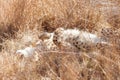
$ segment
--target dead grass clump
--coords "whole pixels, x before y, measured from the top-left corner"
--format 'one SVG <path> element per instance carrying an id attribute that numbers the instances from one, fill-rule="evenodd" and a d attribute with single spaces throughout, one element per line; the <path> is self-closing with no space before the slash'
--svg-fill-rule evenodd
<path id="1" fill-rule="evenodd" d="M 21 0 L 22 1 L 16 0 L 18 1 L 11 0 L 7 2 L 6 0 L 2 1 L 1 2 L 1 13 L 2 11 L 0 18 L 1 16 L 1 22 L 5 24 L 3 27 L 7 29 L 8 26 L 4 26 L 7 25 L 14 25 L 11 27 L 14 27 L 20 29 L 28 28 L 32 29 L 35 27 L 36 27 L 41 30 L 42 28 L 43 27 L 54 28 L 52 29 L 63 26 L 64 27 L 74 27 L 87 28 L 92 29 L 98 25 L 100 24 L 96 24 L 102 21 L 102 24 L 106 24 L 108 22 L 104 20 L 105 19 L 100 17 L 103 16 L 104 16 L 103 11 L 100 11 L 100 8 L 95 4 L 101 3 L 102 5 L 102 2 L 99 2 L 99 1 L 95 3 L 94 1 L 92 2 L 91 2 L 88 0 L 82 1 L 84 0 L 70 0 L 66 1 L 60 0 L 61 1 L 53 0 L 49 0 L 44 1 L 36 0 L 32 1 L 28 0 L 27 1 Z M 91 6 L 94 5 L 96 6 Z M 103 7 L 105 7 L 104 5 Z M 103 23 L 104 22 L 106 23 Z"/>
<path id="2" fill-rule="evenodd" d="M 99 80 L 119 80 L 120 78 L 120 53 L 119 55 L 120 50 L 119 37 L 112 36 L 112 38 L 111 43 L 113 42 L 112 40 L 117 39 L 118 41 L 117 43 L 113 43 L 114 45 L 104 49 L 96 51 L 97 52 L 89 52 L 87 53 L 83 52 L 77 53 L 73 52 L 53 51 L 55 52 L 49 51 L 51 52 L 43 51 L 38 53 L 38 59 L 40 60 L 36 61 L 33 57 L 33 59 L 29 58 L 19 58 L 19 56 L 15 54 L 15 50 L 22 49 L 29 46 L 34 45 L 37 40 L 38 40 L 38 36 L 41 30 L 42 31 L 53 32 L 56 28 L 61 27 L 61 26 L 67 28 L 76 28 L 84 30 L 87 30 L 92 32 L 94 30 L 98 31 L 102 29 L 103 28 L 109 28 L 114 27 L 118 30 L 120 25 L 119 23 L 120 19 L 119 16 L 120 12 L 119 7 L 119 0 L 115 1 L 116 0 L 106 0 L 102 1 L 96 0 L 61 0 L 11 0 L 0 0 L 0 40 L 1 44 L 3 47 L 0 53 L 0 80 L 4 79 L 8 79 L 27 80 L 51 79 L 66 80 L 94 80 L 92 79 Z"/>
<path id="3" fill-rule="evenodd" d="M 42 56 L 38 62 L 36 67 L 37 73 L 43 77 L 46 77 L 52 79 L 58 79 L 63 80 L 63 79 L 67 80 L 67 79 L 71 80 L 75 79 L 74 80 L 80 79 L 85 80 L 92 79 L 109 80 L 116 80 L 120 78 L 119 75 L 120 75 L 119 70 L 120 70 L 119 68 L 119 64 L 115 64 L 118 63 L 118 60 L 116 59 L 111 60 L 108 53 L 106 56 L 95 52 L 91 54 L 94 56 L 92 56 L 90 55 L 85 53 L 81 53 L 77 54 L 73 52 L 69 53 L 65 52 L 67 53 L 62 52 L 64 53 L 54 52 L 49 52 L 51 53 L 47 52 L 49 53 L 42 54 Z"/>

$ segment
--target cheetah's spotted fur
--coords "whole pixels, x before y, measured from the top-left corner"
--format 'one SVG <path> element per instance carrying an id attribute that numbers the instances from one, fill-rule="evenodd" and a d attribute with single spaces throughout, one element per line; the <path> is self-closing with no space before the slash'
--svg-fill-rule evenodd
<path id="1" fill-rule="evenodd" d="M 55 30 L 53 38 L 53 41 L 55 44 L 56 45 L 59 47 L 64 46 L 62 45 L 66 45 L 66 47 L 70 46 L 74 46 L 75 47 L 81 51 L 89 51 L 95 48 L 99 48 L 100 50 L 100 47 L 104 47 L 107 43 L 108 42 L 103 42 L 105 41 L 95 35 L 87 32 L 80 31 L 76 29 L 66 29 L 66 30 L 62 28 L 59 28 Z"/>
<path id="2" fill-rule="evenodd" d="M 34 48 L 34 51 L 52 50 L 56 50 L 56 48 L 58 52 L 58 48 L 63 50 L 68 49 L 70 51 L 76 51 L 89 52 L 97 50 L 105 51 L 105 49 L 109 49 L 109 48 L 114 45 L 112 45 L 109 40 L 113 38 L 114 36 L 119 37 L 120 35 L 118 32 L 108 28 L 104 29 L 101 30 L 101 37 L 98 37 L 97 35 L 89 33 L 85 31 L 80 31 L 77 29 L 70 29 L 58 28 L 52 33 L 44 32 L 39 35 L 40 40 L 41 39 L 39 43 L 34 47 L 33 48 L 29 48 L 29 51 L 33 50 Z M 116 44 L 116 50 L 120 51 L 120 39 L 118 38 L 114 38 L 117 40 L 116 42 L 117 46 Z M 28 48 L 25 48 L 25 50 L 22 50 L 23 51 L 26 53 L 25 51 L 28 50 Z M 21 52 L 22 53 L 21 50 L 18 50 L 17 52 Z M 108 39 L 108 41 L 106 40 L 104 39 Z M 27 54 L 29 54 L 28 52 Z M 116 33 L 118 34 L 115 34 Z"/>

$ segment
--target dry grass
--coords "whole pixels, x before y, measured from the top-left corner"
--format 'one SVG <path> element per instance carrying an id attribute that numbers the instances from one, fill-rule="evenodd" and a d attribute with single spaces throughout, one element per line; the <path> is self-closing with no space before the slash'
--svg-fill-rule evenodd
<path id="1" fill-rule="evenodd" d="M 120 46 L 114 47 L 96 52 L 90 53 L 85 53 L 81 52 L 80 54 L 76 54 L 75 52 L 61 52 L 63 51 L 57 52 L 59 51 L 53 52 L 48 52 L 44 51 L 39 53 L 38 59 L 40 60 L 36 61 L 34 59 L 23 58 L 21 59 L 17 54 L 16 56 L 15 51 L 19 49 L 24 48 L 27 46 L 34 44 L 38 39 L 37 35 L 39 35 L 40 31 L 46 31 L 50 32 L 61 26 L 67 28 L 72 28 L 76 27 L 79 29 L 87 30 L 91 32 L 97 31 L 99 33 L 102 27 L 103 28 L 115 28 L 119 29 L 120 25 L 120 1 L 118 0 L 63 0 L 0 0 L 0 36 L 1 34 L 0 42 L 1 40 L 2 49 L 0 53 L 0 79 L 3 80 L 14 80 L 12 79 L 19 80 L 52 80 L 50 79 L 57 80 L 55 79 L 62 80 L 120 80 Z"/>

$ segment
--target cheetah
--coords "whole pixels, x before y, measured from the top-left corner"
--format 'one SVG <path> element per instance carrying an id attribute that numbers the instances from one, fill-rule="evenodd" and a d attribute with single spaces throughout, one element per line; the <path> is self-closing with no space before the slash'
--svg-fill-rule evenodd
<path id="1" fill-rule="evenodd" d="M 103 28 L 101 31 L 101 38 L 112 44 L 116 44 L 116 43 L 120 38 L 120 36 L 119 29 L 107 28 Z"/>
<path id="2" fill-rule="evenodd" d="M 77 29 L 66 29 L 66 30 L 63 28 L 59 28 L 54 31 L 53 41 L 55 44 L 56 45 L 60 48 L 64 46 L 66 46 L 65 48 L 69 47 L 68 46 L 72 46 L 73 48 L 73 46 L 79 50 L 80 51 L 89 51 L 97 47 L 98 49 L 100 46 L 98 47 L 99 44 L 100 45 L 104 46 L 103 45 L 105 44 L 106 46 L 107 42 L 106 42 L 102 39 L 96 35 L 94 34 L 89 33 L 84 31 L 80 31 Z"/>
<path id="3" fill-rule="evenodd" d="M 37 45 L 32 48 L 28 48 L 30 47 L 23 49 L 25 50 L 19 50 L 15 53 L 20 53 L 24 55 L 25 57 L 30 55 L 34 53 L 34 52 L 39 50 L 39 51 L 43 50 L 41 51 L 46 50 L 56 50 L 51 48 L 55 48 L 58 50 L 56 51 L 61 50 L 65 50 L 79 52 L 89 52 L 97 50 L 95 49 L 103 50 L 107 46 L 110 44 L 104 40 L 100 37 L 97 36 L 97 35 L 90 33 L 86 31 L 81 31 L 77 29 L 70 29 L 58 28 L 53 32 L 52 33 L 44 32 L 42 33 L 38 36 L 40 40 L 40 42 L 35 44 Z M 106 30 L 101 31 L 104 33 L 105 33 Z M 106 33 L 105 35 L 107 35 Z"/>

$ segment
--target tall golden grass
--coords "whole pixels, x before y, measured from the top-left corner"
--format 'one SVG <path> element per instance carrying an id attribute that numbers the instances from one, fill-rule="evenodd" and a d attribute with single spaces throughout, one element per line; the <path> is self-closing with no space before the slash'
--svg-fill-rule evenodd
<path id="1" fill-rule="evenodd" d="M 59 27 L 72 28 L 76 27 L 79 29 L 86 30 L 91 31 L 89 32 L 95 31 L 99 32 L 102 28 L 115 28 L 119 29 L 120 25 L 120 1 L 118 0 L 64 0 L 0 0 L 0 26 L 1 44 L 3 49 L 1 50 L 0 55 L 0 79 L 3 80 L 14 80 L 12 79 L 21 80 L 52 80 L 50 79 L 57 80 L 55 79 L 62 80 L 119 80 L 120 78 L 120 46 L 107 48 L 100 51 L 95 52 L 91 53 L 86 53 L 82 52 L 79 54 L 74 53 L 76 52 L 67 53 L 69 52 L 58 52 L 60 51 L 52 52 L 40 52 L 38 57 L 38 61 L 33 60 L 35 59 L 28 59 L 24 58 L 20 59 L 15 53 L 16 50 L 19 49 L 23 48 L 27 45 L 31 45 L 30 44 L 26 42 L 28 41 L 22 37 L 26 36 L 30 36 L 33 40 L 32 43 L 36 42 L 38 40 L 37 36 L 40 32 L 41 31 L 46 31 L 50 32 L 54 30 Z"/>
<path id="2" fill-rule="evenodd" d="M 0 11 L 1 12 L 0 17 L 1 18 L 0 21 L 2 30 L 4 29 L 2 27 L 6 28 L 5 29 L 9 27 L 9 25 L 13 25 L 14 27 L 21 28 L 21 29 L 29 27 L 30 28 L 34 28 L 35 26 L 39 27 L 43 26 L 54 27 L 62 27 L 60 26 L 67 27 L 77 27 L 77 26 L 87 28 L 95 26 L 98 22 L 104 21 L 105 22 L 101 24 L 105 24 L 107 22 L 106 19 L 113 16 L 119 16 L 119 6 L 117 2 L 113 1 L 111 5 L 110 1 L 108 1 L 108 3 L 105 1 L 99 1 L 91 0 L 93 1 L 88 0 L 82 1 L 84 0 L 69 0 L 65 1 L 61 0 L 60 1 L 54 0 L 48 0 L 44 1 L 38 0 L 33 0 L 35 1 L 29 0 L 26 1 L 22 0 L 8 0 L 10 1 L 5 0 L 3 1 L 1 0 L 0 3 L 1 10 Z M 114 23 L 114 20 L 113 21 Z"/>

